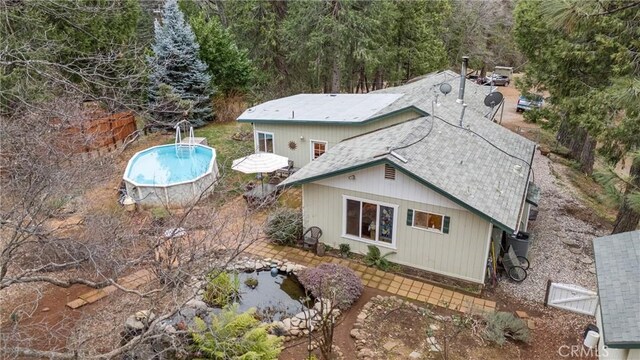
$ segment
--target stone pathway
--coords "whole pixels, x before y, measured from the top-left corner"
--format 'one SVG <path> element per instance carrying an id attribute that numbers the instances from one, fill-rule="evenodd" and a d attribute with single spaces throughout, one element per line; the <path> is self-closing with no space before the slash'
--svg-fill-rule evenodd
<path id="1" fill-rule="evenodd" d="M 66 304 L 69 308 L 76 309 L 87 304 L 91 304 L 100 299 L 101 299 L 114 292 L 119 289 L 114 285 L 110 285 L 103 288 L 90 291 L 81 295 L 76 299 Z M 122 278 L 118 283 L 119 285 L 128 289 L 134 289 L 151 281 L 155 277 L 149 270 L 143 269 Z"/>
<path id="2" fill-rule="evenodd" d="M 493 301 L 486 300 L 433 285 L 429 283 L 411 279 L 386 272 L 348 260 L 329 256 L 321 257 L 298 248 L 279 246 L 265 242 L 256 242 L 247 248 L 247 252 L 260 257 L 292 262 L 307 266 L 316 266 L 320 264 L 329 262 L 343 265 L 352 269 L 363 280 L 363 285 L 403 297 L 465 313 L 472 312 L 494 312 L 497 304 Z"/>

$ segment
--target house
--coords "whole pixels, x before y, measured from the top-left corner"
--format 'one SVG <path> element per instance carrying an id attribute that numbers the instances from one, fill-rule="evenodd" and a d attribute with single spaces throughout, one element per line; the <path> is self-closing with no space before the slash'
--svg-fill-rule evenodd
<path id="1" fill-rule="evenodd" d="M 593 240 L 599 299 L 599 305 L 596 311 L 596 319 L 600 334 L 600 340 L 598 346 L 598 354 L 600 359 L 610 359 L 623 360 L 640 359 L 640 231 L 634 231 L 597 238 Z"/>
<path id="2" fill-rule="evenodd" d="M 437 100 L 438 107 L 446 108 L 455 103 L 455 95 L 444 96 L 438 89 L 439 84 L 459 82 L 460 76 L 452 71 L 443 71 L 438 73 L 430 74 L 404 86 L 389 88 L 365 94 L 301 94 L 269 101 L 250 108 L 238 117 L 237 121 L 241 123 L 251 123 L 253 127 L 256 152 L 271 152 L 288 158 L 293 161 L 295 167 L 301 167 L 320 156 L 343 140 L 349 138 L 427 115 L 432 106 L 432 101 Z M 483 101 L 490 88 L 477 85 L 470 81 L 465 81 L 466 91 L 465 101 L 469 111 L 487 116 L 493 110 L 484 105 Z"/>
<path id="3" fill-rule="evenodd" d="M 332 146 L 322 155 L 289 177 L 282 186 L 302 184 L 304 227 L 319 226 L 323 231 L 323 242 L 333 246 L 346 242 L 354 252 L 367 253 L 367 245 L 375 245 L 384 252 L 393 252 L 388 260 L 401 264 L 475 283 L 484 283 L 491 242 L 499 249 L 505 234 L 512 234 L 526 229 L 530 205 L 527 199 L 532 175 L 531 168 L 536 144 L 490 121 L 479 111 L 467 111 L 461 120 L 463 108 L 452 96 L 439 96 L 438 105 L 431 105 L 424 95 L 431 89 L 423 90 L 419 81 L 405 86 L 384 90 L 404 95 L 384 109 L 392 111 L 410 106 L 420 109 L 427 115 L 397 123 L 346 139 Z"/>

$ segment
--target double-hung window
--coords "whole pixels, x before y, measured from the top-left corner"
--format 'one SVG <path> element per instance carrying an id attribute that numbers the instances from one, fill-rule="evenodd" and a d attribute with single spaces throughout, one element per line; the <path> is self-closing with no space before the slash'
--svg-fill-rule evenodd
<path id="1" fill-rule="evenodd" d="M 256 134 L 256 148 L 257 152 L 262 152 L 273 153 L 274 151 L 273 142 L 274 144 L 274 137 L 273 133 L 263 132 L 258 131 Z"/>
<path id="2" fill-rule="evenodd" d="M 398 205 L 380 203 L 373 201 L 361 199 L 344 197 L 344 236 L 358 240 L 363 240 L 369 242 L 375 242 L 380 244 L 395 247 L 395 236 Z"/>

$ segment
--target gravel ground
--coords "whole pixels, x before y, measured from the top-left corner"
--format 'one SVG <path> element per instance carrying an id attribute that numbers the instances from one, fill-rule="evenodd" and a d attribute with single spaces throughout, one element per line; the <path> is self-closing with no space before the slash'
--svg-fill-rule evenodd
<path id="1" fill-rule="evenodd" d="M 555 163 L 537 151 L 534 160 L 535 183 L 541 188 L 542 195 L 537 220 L 529 223 L 529 232 L 533 234 L 534 240 L 529 249 L 530 268 L 526 280 L 520 284 L 504 279 L 499 282 L 497 291 L 517 298 L 531 305 L 540 305 L 544 303 L 547 281 L 578 285 L 596 291 L 595 267 L 593 263 L 592 239 L 610 233 L 599 221 L 592 221 L 594 217 L 591 210 L 582 205 L 573 187 L 564 174 L 564 165 Z"/>

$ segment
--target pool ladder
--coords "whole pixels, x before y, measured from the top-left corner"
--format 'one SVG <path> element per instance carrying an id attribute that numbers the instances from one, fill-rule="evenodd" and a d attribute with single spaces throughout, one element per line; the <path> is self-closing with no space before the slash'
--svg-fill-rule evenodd
<path id="1" fill-rule="evenodd" d="M 176 156 L 180 158 L 185 158 L 190 157 L 195 150 L 195 141 L 193 127 L 189 126 L 189 136 L 186 142 L 183 142 L 181 129 L 181 125 L 184 123 L 186 128 L 190 123 L 186 120 L 182 120 L 175 125 L 176 131 L 175 140 L 175 144 Z"/>

